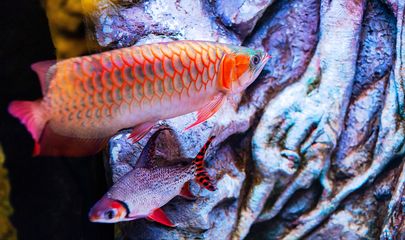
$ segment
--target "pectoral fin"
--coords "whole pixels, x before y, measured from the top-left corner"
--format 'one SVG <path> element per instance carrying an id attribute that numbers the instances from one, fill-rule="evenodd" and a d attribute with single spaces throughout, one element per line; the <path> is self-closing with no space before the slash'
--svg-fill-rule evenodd
<path id="1" fill-rule="evenodd" d="M 175 223 L 174 225 L 169 218 L 166 215 L 161 208 L 156 208 L 147 218 L 148 220 L 152 220 L 162 224 L 166 226 L 173 227 L 175 227 Z"/>
<path id="2" fill-rule="evenodd" d="M 189 182 L 186 182 L 183 186 L 179 195 L 189 200 L 193 200 L 197 198 L 191 193 L 189 186 Z"/>
<path id="3" fill-rule="evenodd" d="M 132 140 L 133 143 L 135 143 L 142 139 L 153 127 L 156 123 L 155 121 L 150 121 L 152 122 L 146 122 L 135 126 L 132 131 L 129 137 L 128 138 Z"/>
<path id="4" fill-rule="evenodd" d="M 220 108 L 223 105 L 224 101 L 226 98 L 224 94 L 219 94 L 215 96 L 214 99 L 201 109 L 199 110 L 197 114 L 197 121 L 184 129 L 187 130 L 205 121 L 215 114 Z"/>

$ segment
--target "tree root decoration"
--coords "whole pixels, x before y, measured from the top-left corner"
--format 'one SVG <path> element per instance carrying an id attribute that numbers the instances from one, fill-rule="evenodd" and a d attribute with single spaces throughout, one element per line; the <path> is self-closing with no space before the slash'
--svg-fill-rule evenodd
<path id="1" fill-rule="evenodd" d="M 401 148 L 403 147 L 404 141 L 403 137 L 405 133 L 405 122 L 398 123 L 396 117 L 396 112 L 399 106 L 396 96 L 395 81 L 394 73 L 392 72 L 390 76 L 389 88 L 384 107 L 381 116 L 381 124 L 378 136 L 377 147 L 374 152 L 374 158 L 372 163 L 365 173 L 354 178 L 346 184 L 336 196 L 329 200 L 325 200 L 319 203 L 317 208 L 299 219 L 298 222 L 302 224 L 299 226 L 284 237 L 285 240 L 298 239 L 306 235 L 336 210 L 342 201 L 349 195 L 369 182 L 373 182 L 377 175 L 379 175 L 382 171 L 392 159 L 396 153 L 400 152 Z M 394 128 L 391 126 L 397 126 Z"/>
<path id="2" fill-rule="evenodd" d="M 381 233 L 380 239 L 383 240 L 401 239 L 400 233 L 404 236 L 405 232 L 405 214 L 404 210 L 405 204 L 405 164 L 402 165 L 402 171 L 397 184 L 395 192 L 390 201 L 388 205 L 388 211 L 386 216 L 384 220 L 384 224 Z"/>
<path id="3" fill-rule="evenodd" d="M 259 143 L 261 148 L 254 149 L 254 155 L 259 165 L 262 161 L 269 162 L 267 166 L 278 166 L 277 161 L 287 162 L 292 160 L 296 163 L 301 161 L 301 155 L 308 162 L 299 175 L 282 194 L 271 209 L 262 213 L 259 222 L 271 219 L 280 211 L 282 207 L 294 193 L 298 189 L 309 187 L 312 183 L 323 171 L 324 167 L 329 167 L 328 160 L 332 151 L 336 145 L 338 137 L 342 128 L 342 120 L 348 104 L 345 99 L 352 86 L 355 71 L 354 67 L 341 67 L 341 61 L 349 62 L 355 65 L 357 55 L 353 53 L 353 42 L 357 42 L 360 34 L 360 24 L 365 3 L 361 2 L 351 7 L 351 1 L 343 1 L 339 2 L 332 2 L 330 7 L 324 2 L 321 18 L 321 31 L 326 32 L 338 29 L 332 38 L 324 33 L 320 40 L 313 60 L 308 68 L 301 81 L 304 87 L 290 86 L 300 90 L 292 95 L 287 88 L 282 94 L 287 104 L 274 109 L 271 105 L 267 106 L 274 111 L 269 122 L 263 117 L 260 122 L 267 121 L 265 126 L 272 126 L 264 134 L 270 132 L 271 137 L 269 146 L 265 146 L 268 141 L 265 137 L 261 137 L 260 124 L 256 130 L 257 135 L 254 136 L 253 147 Z M 320 62 L 320 70 L 318 74 L 316 67 L 316 62 Z M 335 42 L 336 38 L 341 39 L 339 47 Z M 342 26 L 350 26 L 350 28 L 341 29 Z M 336 82 L 336 76 L 339 76 L 340 80 Z M 289 172 L 291 178 L 294 170 Z M 340 73 L 335 71 L 340 68 Z M 337 24 L 340 26 L 331 27 Z M 321 181 L 326 184 L 326 181 Z"/>
<path id="4" fill-rule="evenodd" d="M 388 211 L 384 220 L 384 224 L 381 231 L 380 239 L 382 240 L 401 239 L 400 235 L 402 230 L 402 238 L 405 231 L 405 214 L 403 209 L 405 208 L 405 164 L 403 164 L 402 169 L 396 188 L 395 192 L 388 205 Z M 399 91 L 397 98 L 400 116 L 403 126 L 404 114 L 404 97 L 405 69 L 404 65 L 405 57 L 404 48 L 405 50 L 405 28 L 405 3 L 401 2 L 399 4 L 391 7 L 396 10 L 397 24 L 398 33 L 397 34 L 397 57 L 394 72 L 396 83 L 396 90 Z M 405 145 L 398 151 L 403 154 L 405 151 Z"/>
<path id="5" fill-rule="evenodd" d="M 381 143 L 394 147 L 386 149 L 400 149 L 402 145 L 396 145 L 401 135 L 403 112 L 400 119 L 396 118 L 401 107 L 393 109 L 397 105 L 404 104 L 403 81 L 397 76 L 389 83 L 391 103 L 396 90 L 398 103 L 393 104 L 387 103 L 383 115 L 373 118 L 385 123 L 372 129 L 372 141 L 367 139 L 369 135 L 365 134 L 366 142 L 348 139 L 350 147 L 341 151 L 354 153 L 341 156 L 343 160 L 357 161 L 363 152 L 368 152 L 369 162 L 359 168 L 359 174 L 369 174 L 355 178 L 358 182 L 334 182 L 330 168 L 335 159 L 331 157 L 345 128 L 345 117 L 352 93 L 354 76 L 357 69 L 359 37 L 364 1 L 334 0 L 323 0 L 319 11 L 319 1 L 315 0 L 301 8 L 302 2 L 294 0 L 282 0 L 272 5 L 245 43 L 267 49 L 274 56 L 259 79 L 241 96 L 236 96 L 238 106 L 227 103 L 216 116 L 204 123 L 186 132 L 182 132 L 184 127 L 195 120 L 192 114 L 165 121 L 180 136 L 180 144 L 188 158 L 198 150 L 199 145 L 216 127 L 223 128 L 211 150 L 213 156 L 209 157 L 208 165 L 216 174 L 216 178 L 226 192 L 216 192 L 217 196 L 210 196 L 193 206 L 187 202 L 176 201 L 167 207 L 172 209 L 172 217 L 184 225 L 175 230 L 160 229 L 152 224 L 139 222 L 127 229 L 135 228 L 128 236 L 152 236 L 161 230 L 159 237 L 178 236 L 196 236 L 200 237 L 219 236 L 232 239 L 243 239 L 266 204 L 273 203 L 272 208 L 265 210 L 259 219 L 268 220 L 279 214 L 281 218 L 273 219 L 267 226 L 281 225 L 277 236 L 295 237 L 304 236 L 318 225 L 338 207 L 346 196 L 377 176 L 389 160 L 384 158 L 390 154 Z M 311 185 L 315 187 L 316 196 L 308 202 L 307 208 L 288 219 L 279 213 L 283 206 L 302 205 L 295 197 L 291 198 L 294 193 Z M 370 78 L 369 93 L 360 87 L 360 100 L 368 103 L 364 95 L 373 94 L 377 84 L 385 82 L 380 95 L 366 97 L 384 99 L 385 85 L 391 75 L 387 74 L 383 80 Z M 167 15 L 163 11 L 153 12 L 154 18 L 142 23 L 146 26 Z M 380 115 L 384 104 L 372 113 L 367 108 L 360 124 L 364 123 L 368 116 Z M 111 44 L 119 46 L 131 42 L 133 34 L 128 34 L 128 39 L 119 39 Z M 136 36 L 145 42 L 153 38 L 146 31 Z M 196 38 L 193 34 L 174 34 L 169 38 Z M 187 23 L 178 18 L 180 32 L 187 32 Z M 316 207 L 316 199 L 320 194 L 317 179 L 321 182 L 324 189 Z M 124 172 L 126 165 L 116 164 L 113 170 Z M 123 17 L 135 16 L 127 13 L 136 11 L 122 8 Z M 314 206 L 313 211 L 293 222 L 288 222 L 295 219 Z M 200 31 L 207 28 L 194 27 L 200 32 L 216 33 L 216 29 Z M 370 143 L 377 146 L 374 152 L 363 146 Z M 148 15 L 154 9 L 148 5 L 142 13 Z M 403 71 L 403 65 L 396 65 L 395 75 Z M 229 35 L 225 42 L 239 42 Z M 374 154 L 376 159 L 371 168 L 365 169 L 371 162 Z M 127 156 L 133 156 L 140 149 L 133 149 Z M 397 57 L 404 59 L 403 54 L 398 47 Z M 217 40 L 216 35 L 208 34 L 208 39 Z M 155 25 L 156 31 L 164 32 L 160 25 Z M 354 112 L 363 107 L 361 103 L 355 106 Z M 298 20 L 312 12 L 313 17 Z M 315 19 L 321 25 L 308 23 Z M 222 218 L 227 218 L 227 223 L 222 225 Z M 128 162 L 134 162 L 134 158 L 128 158 Z M 383 63 L 370 58 L 371 62 Z M 297 27 L 297 22 L 306 23 Z M 376 27 L 385 27 L 377 22 Z M 396 126 L 393 132 L 389 126 Z M 374 67 L 366 62 L 368 68 Z M 383 56 L 392 56 L 383 52 Z M 357 121 L 356 112 L 353 119 Z M 402 38 L 397 40 L 398 46 Z M 248 131 L 246 136 L 239 138 Z M 252 131 L 254 135 L 250 142 Z"/>
<path id="6" fill-rule="evenodd" d="M 343 187 L 333 199 L 329 200 L 323 196 L 323 198 L 316 209 L 305 216 L 301 217 L 297 222 L 302 224 L 295 229 L 286 236 L 285 239 L 296 239 L 305 236 L 310 231 L 320 224 L 324 219 L 330 215 L 349 194 L 355 191 L 366 183 L 372 181 L 383 169 L 389 162 L 392 159 L 393 153 L 397 153 L 402 145 L 401 137 L 403 133 L 402 127 L 399 127 L 397 132 L 393 133 L 394 132 L 387 133 L 388 128 L 384 128 L 384 124 L 381 124 L 382 130 L 379 134 L 379 141 L 377 145 L 381 147 L 374 152 L 376 157 L 371 166 L 365 173 L 355 178 Z M 270 211 L 263 214 L 264 218 L 258 220 L 263 220 L 270 219 L 276 215 L 283 205 L 278 203 L 286 203 L 285 196 L 291 196 L 289 187 L 281 196 Z M 391 118 L 385 116 L 393 104 L 386 104 L 388 110 L 383 111 L 382 121 L 389 119 L 392 119 L 391 126 L 395 125 L 398 127 L 395 120 L 395 112 Z M 396 82 L 392 79 L 394 75 L 392 72 L 391 77 L 390 87 L 391 97 L 396 94 L 392 87 Z M 328 183 L 327 175 L 324 173 L 322 177 L 324 182 Z M 328 187 L 327 191 L 330 196 L 330 184 L 326 184 Z M 397 63 L 402 61 L 399 58 Z M 391 139 L 386 141 L 383 139 Z M 384 149 L 380 148 L 384 145 Z M 328 163 L 324 165 L 328 167 Z M 386 127 L 390 126 L 388 123 Z M 396 104 L 399 105 L 400 101 Z"/>
<path id="7" fill-rule="evenodd" d="M 319 176 L 323 167 L 324 161 L 323 157 L 319 157 L 325 154 L 321 152 L 329 148 L 325 146 L 320 146 L 323 144 L 319 144 L 319 146 L 315 148 L 316 150 L 313 155 L 314 159 L 309 160 L 307 165 L 303 169 L 294 180 L 292 183 L 289 183 L 287 189 L 283 191 L 281 195 L 277 199 L 277 200 L 269 211 L 267 211 L 260 215 L 256 221 L 256 222 L 260 222 L 269 220 L 275 217 L 282 209 L 287 202 L 296 191 L 302 189 L 308 189 L 312 184 Z"/>

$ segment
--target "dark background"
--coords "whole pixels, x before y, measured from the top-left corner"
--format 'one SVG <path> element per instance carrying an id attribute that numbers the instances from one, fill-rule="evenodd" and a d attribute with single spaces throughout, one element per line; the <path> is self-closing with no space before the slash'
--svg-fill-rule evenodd
<path id="1" fill-rule="evenodd" d="M 55 50 L 51 40 L 46 16 L 39 0 L 12 1 L 8 0 L 1 0 L 0 5 L 1 46 L 0 53 L 0 78 L 1 82 L 0 91 L 0 141 L 3 146 L 6 156 L 6 167 L 9 171 L 9 175 L 11 186 L 11 202 L 14 208 L 14 213 L 11 219 L 18 232 L 18 239 L 39 239 L 43 240 L 54 239 L 113 239 L 113 225 L 90 223 L 87 218 L 87 214 L 90 208 L 103 194 L 107 189 L 105 181 L 103 165 L 100 155 L 88 158 L 73 159 L 65 158 L 46 158 L 42 157 L 32 158 L 33 142 L 30 135 L 19 121 L 8 114 L 7 107 L 11 100 L 33 100 L 41 97 L 41 92 L 37 76 L 30 68 L 31 64 L 41 60 L 55 59 Z"/>

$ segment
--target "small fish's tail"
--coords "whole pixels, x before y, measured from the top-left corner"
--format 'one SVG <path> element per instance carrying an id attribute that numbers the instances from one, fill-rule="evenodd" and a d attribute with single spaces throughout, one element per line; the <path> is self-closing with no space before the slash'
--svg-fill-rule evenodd
<path id="1" fill-rule="evenodd" d="M 36 101 L 15 101 L 11 102 L 8 108 L 9 113 L 20 120 L 26 127 L 29 132 L 31 133 L 32 137 L 35 141 L 34 151 L 33 152 L 33 156 L 39 155 L 40 151 L 40 146 L 39 141 L 46 123 L 48 121 L 40 99 Z"/>
<path id="2" fill-rule="evenodd" d="M 217 189 L 216 188 L 206 170 L 204 166 L 204 158 L 206 151 L 211 143 L 215 137 L 216 136 L 211 136 L 205 144 L 201 149 L 193 161 L 193 163 L 196 167 L 195 172 L 196 179 L 200 186 L 201 186 L 211 191 L 215 191 Z"/>

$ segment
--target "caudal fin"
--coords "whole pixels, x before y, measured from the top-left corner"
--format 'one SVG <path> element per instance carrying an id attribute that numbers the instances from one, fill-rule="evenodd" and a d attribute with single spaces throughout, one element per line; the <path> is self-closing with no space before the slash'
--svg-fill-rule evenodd
<path id="1" fill-rule="evenodd" d="M 40 100 L 36 101 L 14 101 L 10 103 L 8 110 L 10 114 L 17 118 L 26 126 L 27 130 L 31 133 L 32 137 L 35 141 L 35 145 L 33 155 L 36 156 L 40 153 L 39 141 L 45 125 L 48 120 L 45 116 L 44 112 L 43 107 Z"/>
<path id="2" fill-rule="evenodd" d="M 211 136 L 205 144 L 201 149 L 193 161 L 196 167 L 195 173 L 196 179 L 200 186 L 201 186 L 211 191 L 215 191 L 217 189 L 216 188 L 211 179 L 204 166 L 204 158 L 206 151 L 211 143 L 215 137 L 216 136 Z"/>

